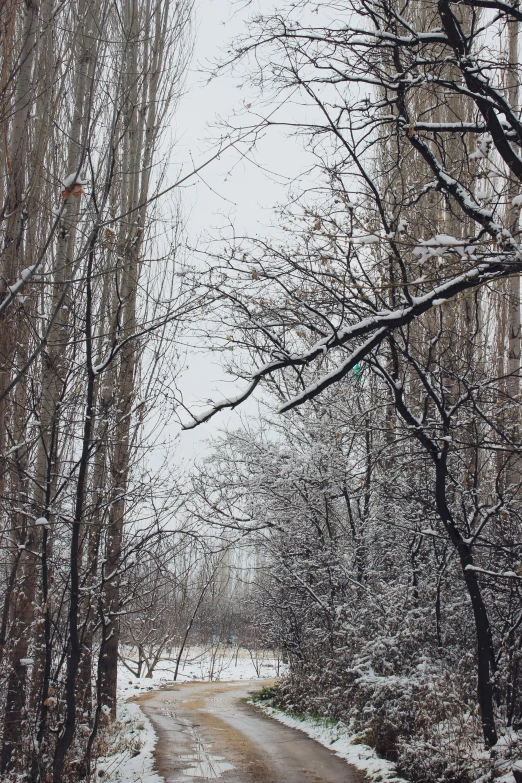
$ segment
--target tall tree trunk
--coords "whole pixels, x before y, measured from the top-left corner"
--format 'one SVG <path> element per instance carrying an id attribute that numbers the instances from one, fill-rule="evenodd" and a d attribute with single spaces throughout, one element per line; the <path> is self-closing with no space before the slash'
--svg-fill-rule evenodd
<path id="1" fill-rule="evenodd" d="M 135 216 L 134 225 L 119 238 L 124 251 L 124 262 L 120 287 L 123 317 L 120 339 L 126 342 L 121 354 L 116 387 L 118 391 L 116 407 L 117 417 L 114 448 L 111 467 L 111 482 L 113 494 L 110 512 L 105 569 L 104 616 L 108 625 L 104 632 L 107 638 L 101 663 L 103 703 L 110 709 L 110 717 L 115 718 L 119 633 L 119 622 L 117 616 L 120 601 L 119 570 L 121 562 L 125 509 L 125 496 L 128 485 L 131 451 L 131 417 L 137 357 L 136 344 L 130 339 L 136 328 L 137 289 L 140 272 L 140 256 L 144 234 L 151 165 L 157 131 L 157 94 L 161 61 L 165 39 L 165 25 L 170 4 L 147 3 L 143 10 L 146 28 L 152 41 L 150 54 L 145 52 L 148 70 L 139 98 L 134 77 L 137 66 L 137 53 L 135 43 L 139 21 L 137 2 L 128 4 L 128 40 L 127 71 L 131 86 L 127 93 L 126 121 L 127 131 L 123 155 L 123 170 L 128 172 L 122 194 L 122 212 L 132 211 Z"/>
<path id="2" fill-rule="evenodd" d="M 93 426 L 96 377 L 92 366 L 92 300 L 91 283 L 95 241 L 93 236 L 87 272 L 86 330 L 85 341 L 86 341 L 88 382 L 87 387 L 81 457 L 76 491 L 75 506 L 70 548 L 70 592 L 68 617 L 69 649 L 67 664 L 65 690 L 66 711 L 63 729 L 57 741 L 53 764 L 53 783 L 62 783 L 66 756 L 73 742 L 76 725 L 77 697 L 77 679 L 81 656 L 81 646 L 79 632 L 80 588 L 80 536 L 83 519 Z"/>
<path id="3" fill-rule="evenodd" d="M 520 380 L 520 341 L 521 337 L 520 276 L 516 274 L 508 278 L 507 293 L 507 301 L 508 313 L 507 317 L 508 339 L 507 371 L 506 390 L 509 402 L 514 403 L 513 412 L 510 416 L 511 423 L 510 434 L 513 442 L 518 444 L 520 431 L 519 422 Z M 509 63 L 507 92 L 509 102 L 514 112 L 518 114 L 519 102 L 519 22 L 513 19 L 507 23 L 509 51 Z M 520 457 L 516 455 L 511 455 L 508 460 L 506 474 L 506 485 L 516 487 L 518 495 L 520 491 L 521 473 Z M 520 182 L 512 174 L 509 179 L 508 192 L 508 210 L 512 208 L 511 204 L 513 197 L 519 194 Z M 511 225 L 513 235 L 517 235 L 519 223 L 519 207 L 514 207 Z"/>
<path id="4" fill-rule="evenodd" d="M 436 484 L 435 488 L 437 511 L 459 556 L 465 583 L 472 606 L 475 626 L 477 661 L 477 692 L 481 715 L 483 734 L 486 747 L 491 748 L 497 743 L 497 735 L 494 710 L 492 675 L 496 667 L 491 628 L 488 614 L 476 573 L 471 548 L 464 540 L 457 529 L 447 502 L 447 472 L 446 457 L 444 453 L 435 463 L 436 477 Z"/>
<path id="5" fill-rule="evenodd" d="M 0 283 L 0 297 L 6 294 L 8 285 L 13 283 L 23 268 L 24 204 L 28 170 L 29 118 L 33 94 L 32 75 L 37 36 L 39 7 L 36 0 L 26 0 L 22 5 L 22 40 L 9 146 L 11 173 L 8 184 L 6 232 L 1 258 Z M 21 722 L 24 714 L 26 693 L 27 667 L 21 662 L 27 657 L 35 591 L 35 561 L 30 551 L 33 541 L 26 520 L 22 527 L 22 539 L 19 544 L 25 547 L 21 564 L 20 589 L 12 606 L 14 620 L 11 632 L 14 641 L 10 656 L 10 666 L 4 715 L 3 743 L 0 758 L 0 773 L 4 774 L 15 767 L 15 750 L 21 739 Z M 16 323 L 16 308 L 12 306 L 0 315 L 0 392 L 7 387 L 15 365 L 16 347 L 15 333 Z M 0 402 L 0 492 L 4 498 L 7 473 L 5 458 L 7 447 L 6 434 L 8 430 L 8 403 L 5 399 Z M 16 404 L 11 401 L 11 417 L 17 436 L 23 439 L 20 424 L 24 415 Z M 14 469 L 11 492 L 16 492 L 19 482 Z M 20 520 L 13 518 L 13 530 Z"/>

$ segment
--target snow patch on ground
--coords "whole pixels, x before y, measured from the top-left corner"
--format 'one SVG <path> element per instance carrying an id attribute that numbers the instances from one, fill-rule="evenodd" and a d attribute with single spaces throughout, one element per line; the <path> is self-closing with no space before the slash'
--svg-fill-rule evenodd
<path id="1" fill-rule="evenodd" d="M 157 738 L 151 723 L 141 710 L 138 704 L 123 701 L 118 703 L 118 727 L 114 735 L 111 739 L 111 746 L 108 755 L 99 759 L 96 768 L 97 779 L 110 783 L 164 783 L 164 778 L 159 776 L 153 769 L 154 761 L 153 754 Z"/>
<path id="2" fill-rule="evenodd" d="M 154 690 L 172 683 L 176 664 L 175 656 L 162 659 L 154 670 L 152 678 L 136 677 L 120 662 L 118 673 L 118 693 L 116 730 L 110 739 L 107 755 L 98 759 L 95 778 L 106 783 L 164 783 L 164 779 L 155 772 L 153 754 L 157 739 L 153 726 L 137 704 L 128 700 L 144 692 Z M 210 651 L 200 648 L 189 648 L 179 668 L 177 681 L 229 681 L 276 678 L 284 671 L 278 660 L 265 653 L 252 656 L 247 650 L 228 648 Z M 123 650 L 123 654 L 132 667 L 132 650 Z"/>
<path id="3" fill-rule="evenodd" d="M 366 745 L 360 743 L 359 735 L 349 733 L 348 729 L 341 723 L 334 724 L 324 719 L 292 715 L 281 710 L 258 702 L 254 704 L 267 715 L 292 728 L 298 729 L 336 754 L 361 771 L 372 781 L 383 783 L 408 783 L 397 774 L 395 764 L 379 757 L 373 749 Z"/>
<path id="4" fill-rule="evenodd" d="M 269 651 L 260 651 L 251 655 L 248 650 L 231 647 L 223 647 L 211 650 L 200 647 L 190 647 L 185 653 L 180 665 L 177 678 L 177 682 L 196 681 L 235 681 L 243 679 L 261 679 L 278 677 L 285 671 L 285 667 Z M 136 695 L 140 691 L 156 688 L 167 683 L 172 683 L 176 667 L 175 653 L 162 658 L 155 667 L 151 678 L 137 678 L 120 662 L 118 674 L 118 689 L 120 698 Z M 125 649 L 121 653 L 133 669 L 133 652 Z"/>

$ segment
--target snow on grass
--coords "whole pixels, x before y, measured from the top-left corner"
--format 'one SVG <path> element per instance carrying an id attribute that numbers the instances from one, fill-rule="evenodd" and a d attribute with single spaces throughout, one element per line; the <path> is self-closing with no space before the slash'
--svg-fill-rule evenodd
<path id="1" fill-rule="evenodd" d="M 153 770 L 154 762 L 153 754 L 157 738 L 151 723 L 141 710 L 137 704 L 130 702 L 118 701 L 118 719 L 115 732 L 111 739 L 107 755 L 98 759 L 96 770 L 97 778 L 107 783 L 164 783 L 164 779 Z"/>
<path id="2" fill-rule="evenodd" d="M 298 729 L 333 752 L 364 773 L 369 780 L 382 783 L 408 783 L 396 773 L 396 766 L 393 762 L 380 758 L 372 748 L 362 743 L 359 735 L 350 733 L 343 723 L 321 718 L 291 714 L 258 701 L 253 701 L 253 703 L 267 715 L 292 728 Z"/>
<path id="3" fill-rule="evenodd" d="M 154 771 L 154 750 L 157 739 L 152 724 L 137 704 L 128 700 L 147 691 L 155 690 L 168 684 L 172 684 L 176 663 L 176 656 L 172 655 L 163 658 L 154 670 L 151 678 L 135 676 L 120 662 L 118 672 L 118 687 L 117 720 L 114 733 L 110 739 L 106 755 L 98 759 L 96 767 L 96 778 L 104 783 L 164 783 L 164 779 Z M 202 648 L 188 648 L 181 662 L 177 682 L 196 681 L 230 681 L 275 678 L 283 671 L 279 661 L 265 652 L 251 656 L 247 650 L 225 647 L 210 650 Z M 121 652 L 129 664 L 133 667 L 134 651 L 128 649 Z"/>

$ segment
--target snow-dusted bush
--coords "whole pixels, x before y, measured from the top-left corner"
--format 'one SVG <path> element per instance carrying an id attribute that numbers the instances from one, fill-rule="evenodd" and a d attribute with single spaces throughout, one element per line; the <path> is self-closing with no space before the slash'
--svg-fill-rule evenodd
<path id="1" fill-rule="evenodd" d="M 232 433 L 220 444 L 212 460 L 217 474 L 236 477 L 243 512 L 268 529 L 259 534 L 264 569 L 260 570 L 257 613 L 266 643 L 283 650 L 291 665 L 277 692 L 275 703 L 286 710 L 340 720 L 364 743 L 397 764 L 397 771 L 415 783 L 471 783 L 481 776 L 506 772 L 516 755 L 512 739 L 495 756 L 484 750 L 481 718 L 477 698 L 474 620 L 459 564 L 448 548 L 432 504 L 429 467 L 403 443 L 394 448 L 394 459 L 386 463 L 386 471 L 375 469 L 369 490 L 364 483 L 364 426 L 358 416 L 342 424 L 330 408 L 331 421 L 310 415 L 279 431 L 280 437 Z M 507 644 L 498 655 L 495 683 L 500 732 L 507 721 L 506 700 L 517 655 Z M 495 593 L 486 581 L 483 595 L 500 614 L 508 608 L 502 593 Z M 351 433 L 349 450 L 338 433 Z M 503 629 L 495 625 L 495 644 Z"/>

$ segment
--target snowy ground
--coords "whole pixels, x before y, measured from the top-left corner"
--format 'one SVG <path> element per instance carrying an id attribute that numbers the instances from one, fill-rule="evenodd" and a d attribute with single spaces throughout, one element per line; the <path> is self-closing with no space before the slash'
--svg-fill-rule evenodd
<path id="1" fill-rule="evenodd" d="M 163 658 L 154 670 L 152 678 L 137 678 L 121 663 L 119 667 L 118 681 L 117 730 L 111 741 L 107 755 L 99 759 L 96 771 L 98 778 L 106 783 L 164 783 L 164 779 L 154 772 L 153 750 L 157 739 L 152 725 L 137 704 L 127 701 L 132 697 L 173 682 L 175 659 Z M 280 662 L 266 653 L 251 656 L 247 650 L 230 648 L 207 650 L 199 648 L 188 648 L 178 673 L 177 681 L 196 680 L 200 681 L 235 680 L 277 677 L 283 671 Z M 127 649 L 126 655 L 132 668 L 133 652 Z"/>
<path id="2" fill-rule="evenodd" d="M 329 749 L 364 773 L 369 780 L 382 783 L 408 783 L 396 773 L 395 764 L 379 757 L 373 749 L 361 743 L 357 735 L 351 735 L 345 726 L 341 723 L 336 723 L 326 720 L 292 715 L 257 701 L 256 706 L 271 717 L 290 727 L 299 730 Z"/>
<path id="3" fill-rule="evenodd" d="M 118 706 L 118 727 L 110 745 L 108 755 L 99 759 L 96 770 L 97 779 L 110 783 L 164 783 L 164 779 L 155 773 L 153 769 L 154 760 L 153 753 L 157 738 L 151 723 L 142 712 L 138 704 L 122 701 Z"/>

